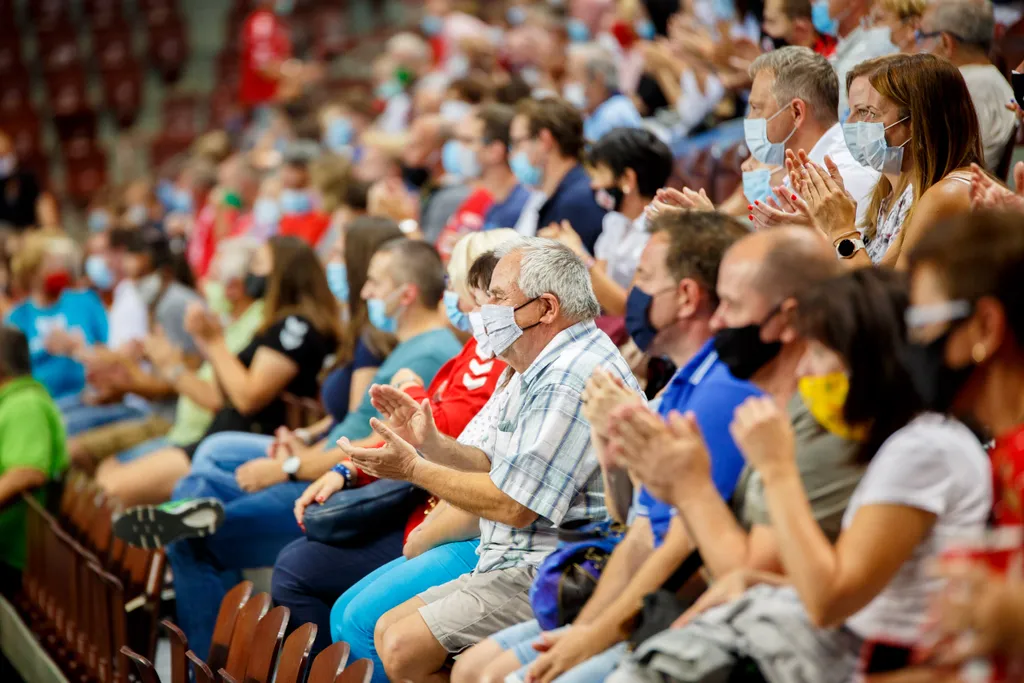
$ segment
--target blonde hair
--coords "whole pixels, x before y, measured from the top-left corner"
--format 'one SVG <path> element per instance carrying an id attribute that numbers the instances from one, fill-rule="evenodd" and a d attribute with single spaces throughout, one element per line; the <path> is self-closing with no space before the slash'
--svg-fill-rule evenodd
<path id="1" fill-rule="evenodd" d="M 11 258 L 11 275 L 15 283 L 24 290 L 29 290 L 44 261 L 45 257 L 52 254 L 62 256 L 73 279 L 80 275 L 80 254 L 78 246 L 72 239 L 62 234 L 44 231 L 37 231 L 25 235 L 21 240 L 19 247 Z"/>
<path id="2" fill-rule="evenodd" d="M 463 295 L 469 294 L 466 282 L 470 269 L 473 264 L 481 255 L 494 250 L 503 243 L 513 240 L 519 236 L 515 230 L 508 228 L 472 232 L 462 237 L 454 246 L 447 267 L 450 289 Z"/>
<path id="3" fill-rule="evenodd" d="M 895 15 L 902 21 L 921 17 L 927 6 L 927 0 L 878 0 L 877 6 L 881 9 L 890 12 Z"/>

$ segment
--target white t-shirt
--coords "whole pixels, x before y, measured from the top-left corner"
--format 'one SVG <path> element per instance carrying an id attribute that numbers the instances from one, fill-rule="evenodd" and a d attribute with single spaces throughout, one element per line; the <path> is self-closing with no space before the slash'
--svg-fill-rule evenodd
<path id="1" fill-rule="evenodd" d="M 1014 97 L 1013 89 L 1001 72 L 991 64 L 983 65 L 968 65 L 960 67 L 976 111 L 978 117 L 983 146 L 986 168 L 994 171 L 1015 127 L 1016 115 L 1005 107 Z"/>
<path id="2" fill-rule="evenodd" d="M 930 413 L 918 417 L 887 440 L 872 459 L 845 512 L 842 528 L 849 527 L 860 509 L 872 505 L 902 505 L 934 513 L 937 518 L 929 534 L 882 592 L 864 608 L 847 620 L 847 626 L 863 638 L 891 639 L 900 642 L 914 642 L 919 635 L 935 591 L 943 586 L 941 581 L 929 575 L 929 564 L 953 541 L 978 533 L 985 527 L 992 504 L 991 472 L 988 457 L 974 434 L 959 421 Z"/>
<path id="3" fill-rule="evenodd" d="M 594 251 L 595 259 L 607 262 L 607 273 L 617 284 L 626 289 L 630 288 L 641 254 L 651 236 L 646 227 L 646 218 L 644 214 L 631 221 L 621 213 L 611 211 L 603 218 L 602 231 L 595 244 Z"/>
<path id="4" fill-rule="evenodd" d="M 547 199 L 547 195 L 540 191 L 533 191 L 530 196 L 524 204 L 518 220 L 514 228 L 516 232 L 525 237 L 535 237 L 538 231 L 539 210 Z"/>
<path id="5" fill-rule="evenodd" d="M 114 289 L 112 302 L 108 315 L 109 327 L 108 348 L 116 350 L 128 342 L 144 339 L 148 335 L 149 321 L 149 312 L 134 282 L 124 279 Z"/>

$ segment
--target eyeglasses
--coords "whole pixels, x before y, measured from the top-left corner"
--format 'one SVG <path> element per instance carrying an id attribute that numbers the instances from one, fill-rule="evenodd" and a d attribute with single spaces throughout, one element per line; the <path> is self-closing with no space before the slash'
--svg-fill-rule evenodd
<path id="1" fill-rule="evenodd" d="M 920 43 L 922 40 L 934 38 L 940 36 L 944 33 L 948 34 L 960 43 L 967 43 L 970 42 L 955 33 L 948 31 L 937 31 L 927 32 L 917 29 L 914 34 L 915 42 Z"/>

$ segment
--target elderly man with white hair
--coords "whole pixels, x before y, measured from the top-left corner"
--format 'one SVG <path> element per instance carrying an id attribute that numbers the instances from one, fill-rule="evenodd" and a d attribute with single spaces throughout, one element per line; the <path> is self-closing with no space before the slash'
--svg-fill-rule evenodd
<path id="1" fill-rule="evenodd" d="M 582 414 L 582 392 L 595 369 L 602 368 L 635 392 L 640 390 L 627 364 L 609 338 L 593 324 L 599 308 L 585 264 L 569 249 L 551 240 L 527 238 L 504 244 L 490 284 L 490 303 L 482 308 L 476 335 L 481 348 L 489 348 L 514 371 L 505 388 L 497 392 L 466 429 L 480 431 L 479 449 L 440 436 L 427 416 L 423 429 L 398 428 L 412 443 L 377 420 L 371 424 L 386 443 L 381 449 L 342 448 L 361 469 L 380 477 L 409 481 L 461 509 L 481 517 L 480 557 L 474 572 L 432 589 L 386 613 L 378 622 L 374 639 L 390 680 L 431 680 L 450 657 L 500 630 L 533 617 L 528 595 L 539 562 L 556 547 L 558 525 L 607 517 L 601 473 L 591 440 L 589 424 Z"/>
<path id="2" fill-rule="evenodd" d="M 642 126 L 642 119 L 632 100 L 619 90 L 619 67 L 612 55 L 597 43 L 569 47 L 568 60 L 570 79 L 563 89 L 563 96 L 585 114 L 584 125 L 584 135 L 588 141 L 594 142 L 614 128 L 638 128 Z"/>

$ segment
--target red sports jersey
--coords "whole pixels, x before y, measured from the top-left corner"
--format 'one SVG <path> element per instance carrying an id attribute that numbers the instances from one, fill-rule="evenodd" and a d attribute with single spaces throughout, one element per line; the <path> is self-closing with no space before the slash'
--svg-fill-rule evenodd
<path id="1" fill-rule="evenodd" d="M 993 516 L 995 524 L 1001 526 L 1016 526 L 1024 524 L 1024 466 L 1024 425 L 1006 435 L 997 438 L 990 454 L 993 476 L 993 497 L 994 501 Z"/>
<path id="2" fill-rule="evenodd" d="M 465 234 L 481 230 L 484 224 L 484 218 L 493 203 L 493 197 L 490 192 L 483 188 L 479 188 L 471 192 L 450 218 L 436 240 L 435 245 L 444 263 L 448 262 L 456 242 Z"/>
<path id="3" fill-rule="evenodd" d="M 316 247 L 321 238 L 330 226 L 330 216 L 319 212 L 311 212 L 304 214 L 282 216 L 279 222 L 278 234 L 282 236 L 297 236 L 311 246 Z"/>
<path id="4" fill-rule="evenodd" d="M 242 27 L 241 46 L 240 100 L 244 105 L 253 106 L 267 103 L 275 99 L 279 80 L 266 75 L 265 70 L 272 65 L 282 62 L 291 56 L 291 44 L 286 24 L 272 11 L 263 9 L 254 12 L 248 17 Z"/>

